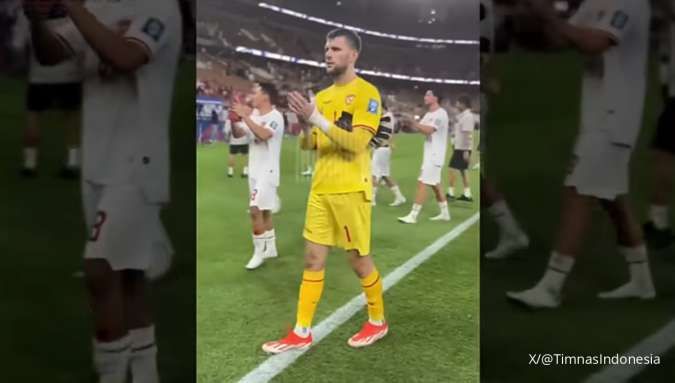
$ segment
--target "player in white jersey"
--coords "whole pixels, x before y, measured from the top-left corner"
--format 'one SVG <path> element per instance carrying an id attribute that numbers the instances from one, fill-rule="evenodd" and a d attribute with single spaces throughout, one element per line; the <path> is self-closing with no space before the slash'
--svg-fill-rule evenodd
<path id="1" fill-rule="evenodd" d="M 643 226 L 644 233 L 647 241 L 652 248 L 660 250 L 666 248 L 672 244 L 674 239 L 670 223 L 670 211 L 669 207 L 672 198 L 675 168 L 675 0 L 662 0 L 657 3 L 663 10 L 668 22 L 668 32 L 663 40 L 666 44 L 664 55 L 669 58 L 662 74 L 664 82 L 665 91 L 664 106 L 651 145 L 652 157 L 652 173 L 653 177 L 648 214 L 648 220 Z"/>
<path id="2" fill-rule="evenodd" d="M 36 177 L 39 159 L 40 127 L 45 118 L 44 113 L 49 110 L 57 110 L 61 112 L 65 130 L 65 141 L 67 153 L 66 161 L 59 175 L 64 178 L 77 178 L 79 171 L 79 145 L 78 141 L 79 113 L 82 101 L 82 65 L 80 57 L 75 57 L 65 62 L 55 66 L 41 66 L 36 58 L 30 43 L 30 28 L 27 20 L 24 15 L 19 14 L 15 27 L 13 44 L 15 49 L 20 50 L 27 47 L 30 51 L 29 74 L 28 88 L 26 95 L 26 123 L 23 136 L 23 162 L 21 173 L 24 177 Z M 56 28 L 68 21 L 63 17 L 45 21 L 52 27 Z"/>
<path id="3" fill-rule="evenodd" d="M 56 3 L 40 0 L 24 0 L 24 7 L 31 21 L 32 38 L 37 58 L 42 65 L 56 65 L 79 54 L 84 55 L 84 68 L 82 123 L 82 183 L 85 217 L 90 236 L 85 248 L 84 271 L 94 319 L 94 364 L 101 383 L 125 383 L 130 368 L 134 382 L 158 383 L 154 322 L 146 295 L 148 277 L 165 270 L 172 250 L 160 219 L 160 208 L 169 202 L 169 127 L 174 83 L 181 47 L 182 32 L 181 15 L 176 1 L 166 1 L 159 5 L 147 0 L 82 2 L 65 0 L 60 3 L 72 21 L 56 29 L 50 28 L 42 19 L 41 7 Z"/>
<path id="4" fill-rule="evenodd" d="M 236 137 L 249 136 L 249 188 L 250 194 L 249 209 L 252 225 L 254 253 L 245 268 L 251 270 L 256 269 L 263 263 L 265 259 L 277 257 L 275 232 L 272 220 L 272 212 L 277 205 L 277 190 L 280 180 L 280 160 L 284 131 L 284 117 L 275 107 L 278 97 L 278 93 L 274 85 L 267 83 L 259 83 L 253 89 L 251 100 L 254 110 L 242 103 L 235 103 L 231 109 L 243 120 L 233 125 L 233 135 Z"/>
<path id="5" fill-rule="evenodd" d="M 576 49 L 585 55 L 587 63 L 583 76 L 582 91 L 581 127 L 563 192 L 561 219 L 556 241 L 545 275 L 533 288 L 520 292 L 507 292 L 508 298 L 530 307 L 554 308 L 560 304 L 561 291 L 566 277 L 572 269 L 590 223 L 593 203 L 599 202 L 609 215 L 617 232 L 618 250 L 625 258 L 629 269 L 630 279 L 627 283 L 612 291 L 600 293 L 599 297 L 605 299 L 629 298 L 650 299 L 655 296 L 647 254 L 640 228 L 630 209 L 627 199 L 630 157 L 640 131 L 645 97 L 650 17 L 650 6 L 648 2 L 631 0 L 586 0 L 569 21 L 558 18 L 549 2 L 530 0 L 532 10 L 550 30 L 553 40 Z"/>
<path id="6" fill-rule="evenodd" d="M 420 122 L 409 119 L 408 123 L 415 129 L 425 136 L 423 160 L 414 203 L 411 212 L 406 216 L 397 218 L 400 222 L 410 224 L 416 223 L 419 214 L 426 199 L 426 187 L 429 186 L 434 191 L 441 213 L 430 219 L 434 221 L 450 221 L 450 215 L 446 199 L 441 186 L 441 172 L 444 164 L 448 139 L 449 119 L 447 112 L 440 105 L 441 97 L 431 90 L 427 90 L 424 97 L 424 103 L 429 109 Z"/>
<path id="7" fill-rule="evenodd" d="M 453 170 L 458 171 L 462 178 L 464 189 L 463 193 L 457 200 L 470 202 L 473 201 L 467 171 L 470 163 L 473 146 L 473 134 L 476 124 L 475 118 L 471 108 L 471 99 L 464 95 L 459 97 L 456 106 L 460 112 L 454 125 L 454 150 L 449 165 L 448 178 L 449 176 L 448 200 L 454 199 L 455 174 Z"/>
<path id="8" fill-rule="evenodd" d="M 395 200 L 389 206 L 399 206 L 405 203 L 406 199 L 401 192 L 399 187 L 391 176 L 391 157 L 393 142 L 393 137 L 395 125 L 395 118 L 392 112 L 388 110 L 385 101 L 382 99 L 382 104 L 383 114 L 380 120 L 380 125 L 391 131 L 391 137 L 387 140 L 381 143 L 381 145 L 373 149 L 371 169 L 372 167 L 373 185 L 373 194 L 372 205 L 376 206 L 376 197 L 379 185 L 383 180 L 394 194 Z"/>
<path id="9" fill-rule="evenodd" d="M 516 220 L 507 202 L 496 186 L 494 180 L 489 177 L 489 153 L 486 152 L 488 131 L 489 95 L 497 93 L 499 89 L 498 79 L 491 73 L 495 72 L 492 56 L 495 52 L 495 40 L 496 20 L 494 12 L 494 6 L 492 0 L 480 0 L 480 47 L 481 83 L 480 87 L 481 99 L 481 123 L 479 149 L 482 153 L 481 159 L 488 166 L 481 166 L 480 189 L 481 196 L 480 201 L 481 206 L 497 224 L 499 240 L 495 248 L 485 253 L 485 259 L 498 259 L 505 258 L 529 246 L 529 239 Z"/>

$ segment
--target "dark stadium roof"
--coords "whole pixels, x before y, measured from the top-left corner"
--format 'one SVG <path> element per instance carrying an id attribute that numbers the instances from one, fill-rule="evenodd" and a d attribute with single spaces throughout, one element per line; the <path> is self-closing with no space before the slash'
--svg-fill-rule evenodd
<path id="1" fill-rule="evenodd" d="M 478 33 L 478 0 L 310 0 L 265 0 L 264 2 L 334 21 L 389 33 L 405 34 L 418 37 L 461 39 L 475 39 Z M 223 0 L 200 0 L 199 12 L 209 12 L 210 6 L 215 6 Z M 255 0 L 226 0 L 256 4 L 260 2 Z"/>

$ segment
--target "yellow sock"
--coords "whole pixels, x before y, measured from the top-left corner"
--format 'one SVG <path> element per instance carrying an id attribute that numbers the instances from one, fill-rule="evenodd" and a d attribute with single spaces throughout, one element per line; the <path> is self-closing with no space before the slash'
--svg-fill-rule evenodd
<path id="1" fill-rule="evenodd" d="M 311 326 L 313 317 L 314 315 L 323 290 L 325 270 L 317 271 L 311 271 L 305 270 L 303 274 L 303 279 L 300 288 L 297 315 L 296 327 L 300 327 L 308 330 Z"/>
<path id="2" fill-rule="evenodd" d="M 375 268 L 371 274 L 361 280 L 361 284 L 367 299 L 369 320 L 377 322 L 384 321 L 383 286 L 381 277 L 378 271 Z"/>

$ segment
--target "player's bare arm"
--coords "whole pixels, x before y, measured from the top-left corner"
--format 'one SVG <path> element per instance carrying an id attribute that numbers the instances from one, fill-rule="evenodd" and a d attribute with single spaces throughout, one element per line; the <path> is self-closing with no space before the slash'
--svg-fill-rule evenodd
<path id="1" fill-rule="evenodd" d="M 236 103 L 232 106 L 232 109 L 237 115 L 241 117 L 243 121 L 257 138 L 263 141 L 269 140 L 273 135 L 273 133 L 262 125 L 258 124 L 251 119 L 252 109 L 248 106 L 244 104 Z M 239 136 L 235 136 L 236 138 L 241 137 Z"/>
<path id="2" fill-rule="evenodd" d="M 306 120 L 312 125 L 322 130 L 328 137 L 345 150 L 355 153 L 359 153 L 367 150 L 369 143 L 373 136 L 376 129 L 371 127 L 372 131 L 364 127 L 350 131 L 345 130 L 336 126 L 321 115 L 316 106 L 308 101 L 299 92 L 291 92 L 288 96 L 288 102 L 291 110 Z"/>
<path id="3" fill-rule="evenodd" d="M 59 39 L 50 29 L 46 24 L 44 20 L 47 13 L 47 7 L 53 6 L 50 3 L 37 0 L 23 0 L 23 9 L 26 16 L 30 22 L 31 30 L 31 38 L 37 60 L 41 65 L 50 66 L 57 65 L 67 60 L 72 57 L 73 53 L 62 44 Z"/>
<path id="4" fill-rule="evenodd" d="M 64 0 L 64 4 L 71 19 L 89 45 L 94 49 L 103 61 L 112 66 L 115 70 L 126 72 L 133 72 L 150 60 L 151 56 L 150 50 L 138 41 L 125 38 L 124 33 L 126 31 L 123 26 L 118 26 L 122 29 L 115 30 L 111 29 L 103 24 L 92 14 L 86 9 L 81 1 L 77 0 Z"/>
<path id="5" fill-rule="evenodd" d="M 583 54 L 590 55 L 600 55 L 618 43 L 616 37 L 606 31 L 592 28 L 576 26 L 561 18 L 557 15 L 550 2 L 542 0 L 528 0 L 528 4 L 532 13 L 541 18 L 542 21 L 549 29 L 551 44 L 560 48 L 573 48 Z"/>

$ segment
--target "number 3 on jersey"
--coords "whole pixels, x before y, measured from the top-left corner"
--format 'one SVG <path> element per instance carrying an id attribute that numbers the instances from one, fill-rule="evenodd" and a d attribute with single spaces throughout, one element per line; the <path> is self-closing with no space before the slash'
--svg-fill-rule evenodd
<path id="1" fill-rule="evenodd" d="M 98 240 L 101 230 L 101 229 L 107 218 L 107 215 L 105 211 L 98 211 L 96 215 L 96 221 L 93 227 L 92 228 L 91 234 L 88 241 L 95 242 Z"/>

